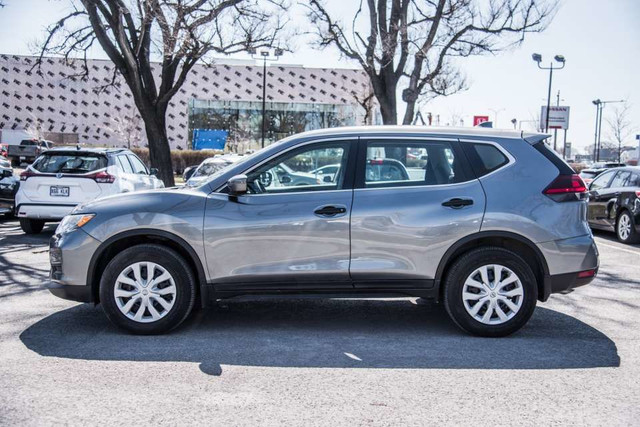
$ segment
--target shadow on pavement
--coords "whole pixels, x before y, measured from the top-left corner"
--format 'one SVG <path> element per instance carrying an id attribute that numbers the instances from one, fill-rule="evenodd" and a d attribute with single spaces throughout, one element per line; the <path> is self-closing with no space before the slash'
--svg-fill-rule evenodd
<path id="1" fill-rule="evenodd" d="M 89 305 L 79 305 L 46 317 L 25 330 L 20 337 L 25 346 L 43 356 L 77 359 L 127 361 L 178 361 L 199 363 L 203 373 L 221 375 L 221 365 L 288 367 L 445 369 L 550 369 L 616 367 L 621 363 L 614 342 L 601 332 L 574 318 L 549 309 L 538 308 L 527 326 L 514 336 L 498 339 L 477 338 L 463 334 L 450 321 L 440 305 L 415 305 L 411 301 L 285 299 L 274 300 L 230 301 L 225 308 L 198 311 L 182 326 L 171 334 L 160 336 L 134 336 L 121 332 L 110 324 L 100 309 Z"/>

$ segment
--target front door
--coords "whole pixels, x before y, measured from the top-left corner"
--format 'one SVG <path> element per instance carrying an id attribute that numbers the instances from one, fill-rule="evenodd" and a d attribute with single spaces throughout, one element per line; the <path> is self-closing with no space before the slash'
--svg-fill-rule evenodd
<path id="1" fill-rule="evenodd" d="M 593 180 L 589 187 L 588 220 L 590 225 L 601 228 L 609 228 L 610 203 L 612 198 L 616 197 L 614 189 L 610 185 L 613 178 L 617 171 L 613 170 L 604 172 Z"/>
<path id="2" fill-rule="evenodd" d="M 349 273 L 350 241 L 349 236 L 349 221 L 353 197 L 352 188 L 353 174 L 346 165 L 356 146 L 356 141 L 345 141 L 315 142 L 292 149 L 246 172 L 248 179 L 248 194 L 235 197 L 220 191 L 209 196 L 205 216 L 204 238 L 208 269 L 217 290 L 304 289 L 322 289 L 351 288 Z M 314 172 L 325 165 L 338 165 L 338 172 L 333 175 Z"/>
<path id="3" fill-rule="evenodd" d="M 454 242 L 467 235 L 479 231 L 485 204 L 485 197 L 479 181 L 472 176 L 465 165 L 465 159 L 456 140 L 431 140 L 427 139 L 397 140 L 381 138 L 362 141 L 363 146 L 357 162 L 358 169 L 354 194 L 351 228 L 352 254 L 350 271 L 356 287 L 363 288 L 391 287 L 400 288 L 423 288 L 432 286 L 438 264 L 444 253 Z"/>

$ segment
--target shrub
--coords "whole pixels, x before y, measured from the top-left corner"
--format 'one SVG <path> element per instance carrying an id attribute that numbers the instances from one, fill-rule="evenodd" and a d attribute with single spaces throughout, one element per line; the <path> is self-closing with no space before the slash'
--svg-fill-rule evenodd
<path id="1" fill-rule="evenodd" d="M 186 167 L 199 164 L 205 159 L 224 153 L 220 150 L 171 150 L 171 155 L 174 172 L 181 175 Z M 131 148 L 132 153 L 133 152 L 148 166 L 150 165 L 149 156 L 149 152 L 147 148 Z"/>

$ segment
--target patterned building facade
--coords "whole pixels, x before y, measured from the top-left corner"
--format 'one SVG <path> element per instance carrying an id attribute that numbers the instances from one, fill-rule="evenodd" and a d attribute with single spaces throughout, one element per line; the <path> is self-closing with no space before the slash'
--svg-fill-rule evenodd
<path id="1" fill-rule="evenodd" d="M 45 58 L 40 71 L 33 69 L 36 57 L 0 54 L 0 132 L 27 130 L 32 134 L 59 142 L 106 146 L 145 146 L 146 140 L 143 124 L 137 113 L 133 97 L 122 79 L 117 76 L 113 85 L 113 64 L 105 60 L 88 60 L 89 76 L 84 79 L 77 77 L 82 69 L 82 62 L 78 60 L 67 63 L 62 58 Z M 362 102 L 371 94 L 367 78 L 362 70 L 346 69 L 307 68 L 300 66 L 280 66 L 276 64 L 267 67 L 267 83 L 266 94 L 268 126 L 276 126 L 268 135 L 273 139 L 302 130 L 326 126 L 363 124 L 374 122 L 377 114 L 375 105 Z M 196 65 L 185 83 L 169 104 L 167 115 L 167 133 L 172 148 L 189 148 L 190 133 L 197 127 L 232 128 L 239 125 L 260 126 L 261 116 L 263 68 L 252 63 L 238 64 L 219 63 L 213 66 Z M 308 121 L 302 124 L 284 126 L 275 120 L 284 113 L 289 114 L 289 120 Z M 255 129 L 245 129 L 238 137 L 255 140 L 260 137 Z M 154 65 L 154 75 L 159 82 L 159 65 Z M 240 110 L 246 119 L 236 119 Z"/>

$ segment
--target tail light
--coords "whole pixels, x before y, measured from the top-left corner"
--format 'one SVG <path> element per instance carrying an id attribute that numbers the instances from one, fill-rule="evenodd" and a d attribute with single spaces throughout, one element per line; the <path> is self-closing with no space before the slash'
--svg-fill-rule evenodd
<path id="1" fill-rule="evenodd" d="M 28 169 L 27 169 L 20 174 L 20 181 L 25 181 L 30 177 L 35 176 L 38 174 Z"/>
<path id="2" fill-rule="evenodd" d="M 596 274 L 596 269 L 589 269 L 591 270 L 587 270 L 579 272 L 577 276 L 579 278 L 587 278 L 594 277 Z"/>
<path id="3" fill-rule="evenodd" d="M 372 165 L 382 165 L 383 163 L 383 159 L 372 159 L 368 162 Z"/>
<path id="4" fill-rule="evenodd" d="M 542 193 L 546 195 L 558 202 L 581 200 L 585 198 L 587 193 L 587 188 L 584 182 L 580 176 L 576 174 L 570 175 L 559 175 Z"/>
<path id="5" fill-rule="evenodd" d="M 116 178 L 116 177 L 110 174 L 105 171 L 101 171 L 91 176 L 97 183 L 114 183 Z"/>

